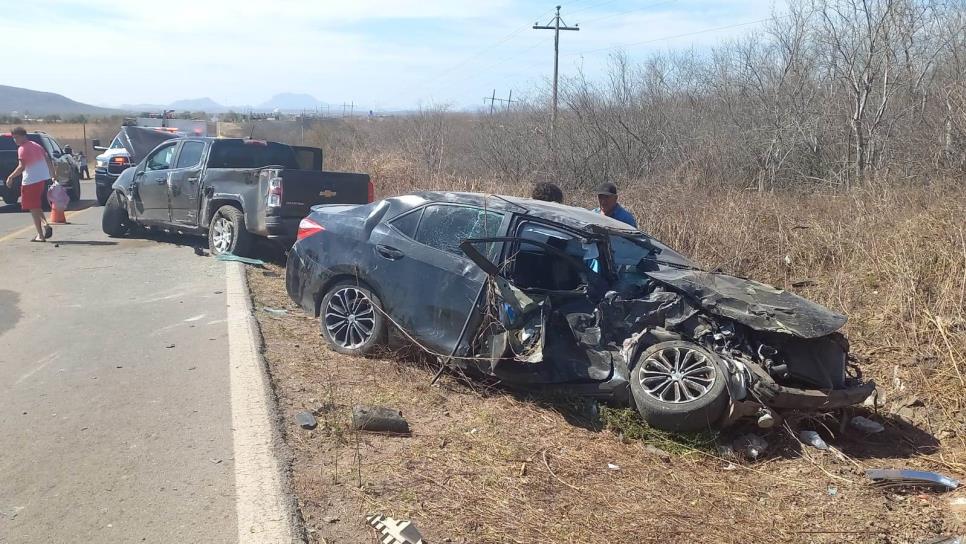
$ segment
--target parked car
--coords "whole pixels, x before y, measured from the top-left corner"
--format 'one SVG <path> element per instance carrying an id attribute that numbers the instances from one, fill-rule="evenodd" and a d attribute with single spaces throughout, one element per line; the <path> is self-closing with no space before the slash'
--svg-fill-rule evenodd
<path id="1" fill-rule="evenodd" d="M 92 140 L 93 149 L 104 152 L 95 157 L 95 193 L 99 205 L 104 206 L 112 191 L 112 186 L 122 172 L 143 159 L 144 155 L 163 141 L 184 135 L 173 129 L 154 127 L 123 126 L 107 147 L 101 146 L 100 140 L 96 139 Z"/>
<path id="2" fill-rule="evenodd" d="M 344 203 L 361 204 L 373 201 L 373 187 L 367 174 L 322 172 L 322 150 L 317 148 L 288 146 L 280 143 L 248 139 L 192 138 L 168 139 L 150 151 L 136 167 L 125 170 L 114 184 L 102 217 L 102 230 L 110 236 L 122 236 L 135 226 L 149 226 L 208 236 L 211 253 L 245 255 L 249 253 L 254 237 L 264 237 L 288 246 L 295 240 L 299 222 L 313 205 L 321 203 Z"/>
<path id="3" fill-rule="evenodd" d="M 42 146 L 54 163 L 56 177 L 61 183 L 66 185 L 71 202 L 79 201 L 81 194 L 80 178 L 75 160 L 69 153 L 65 153 L 60 145 L 54 138 L 43 132 L 29 132 L 26 138 Z M 7 176 L 16 169 L 18 163 L 17 146 L 10 133 L 0 134 L 0 195 L 7 204 L 14 204 L 18 202 L 21 194 L 21 181 L 19 177 L 15 179 L 13 188 L 8 188 L 5 183 Z M 43 201 L 45 209 L 49 209 L 45 191 Z"/>
<path id="4" fill-rule="evenodd" d="M 563 392 L 634 405 L 650 426 L 675 431 L 690 431 L 727 424 L 741 417 L 756 416 L 763 427 L 776 422 L 782 410 L 832 410 L 861 402 L 874 391 L 875 383 L 863 379 L 848 357 L 848 342 L 839 331 L 847 318 L 791 293 L 747 279 L 704 270 L 659 241 L 620 222 L 586 210 L 547 202 L 480 194 L 426 192 L 377 201 L 367 205 L 316 206 L 300 225 L 299 239 L 288 256 L 286 282 L 289 297 L 320 319 L 321 334 L 336 352 L 365 355 L 387 340 L 390 329 L 403 333 L 390 336 L 410 339 L 454 368 L 471 374 L 495 377 L 508 386 Z"/>

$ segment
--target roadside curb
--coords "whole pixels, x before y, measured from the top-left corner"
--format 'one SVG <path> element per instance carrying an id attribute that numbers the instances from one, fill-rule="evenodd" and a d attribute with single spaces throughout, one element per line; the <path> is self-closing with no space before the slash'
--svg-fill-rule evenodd
<path id="1" fill-rule="evenodd" d="M 296 502 L 291 491 L 288 467 L 289 463 L 279 458 L 278 453 L 287 451 L 278 429 L 278 416 L 276 400 L 262 352 L 261 334 L 254 316 L 252 303 L 243 264 L 229 261 L 226 265 L 226 297 L 228 321 L 232 431 L 235 462 L 235 481 L 238 542 L 242 544 L 287 544 L 304 542 Z"/>

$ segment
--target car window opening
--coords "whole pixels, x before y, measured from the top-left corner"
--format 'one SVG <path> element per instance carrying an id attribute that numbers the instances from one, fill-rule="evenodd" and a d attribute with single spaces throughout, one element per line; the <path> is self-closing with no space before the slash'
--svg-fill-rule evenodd
<path id="1" fill-rule="evenodd" d="M 579 272 L 572 261 L 543 247 L 520 241 L 512 258 L 513 263 L 510 279 L 513 284 L 520 288 L 559 291 L 575 291 L 584 283 Z M 546 244 L 586 264 L 594 271 L 599 255 L 596 243 L 584 241 L 563 231 L 534 223 L 526 223 L 519 229 L 519 237 L 523 240 L 529 240 Z"/>

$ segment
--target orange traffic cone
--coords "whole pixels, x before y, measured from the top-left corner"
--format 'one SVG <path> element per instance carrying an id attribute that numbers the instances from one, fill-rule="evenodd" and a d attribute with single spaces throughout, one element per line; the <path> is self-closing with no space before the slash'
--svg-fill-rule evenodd
<path id="1" fill-rule="evenodd" d="M 58 206 L 53 202 L 51 202 L 50 222 L 55 223 L 66 224 L 67 222 L 66 218 L 65 211 Z"/>

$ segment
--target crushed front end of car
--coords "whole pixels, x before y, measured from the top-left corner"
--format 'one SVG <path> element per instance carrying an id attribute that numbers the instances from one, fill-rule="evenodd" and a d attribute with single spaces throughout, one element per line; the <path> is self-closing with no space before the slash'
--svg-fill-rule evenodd
<path id="1" fill-rule="evenodd" d="M 597 231 L 569 240 L 487 239 L 515 244 L 512 254 L 519 260 L 525 245 L 551 259 L 543 273 L 561 276 L 560 267 L 575 269 L 574 287 L 566 290 L 515 286 L 511 278 L 522 278 L 511 261 L 496 267 L 471 246 L 484 240 L 469 241 L 460 247 L 491 276 L 490 293 L 472 351 L 490 362 L 484 372 L 511 384 L 528 384 L 633 404 L 650 426 L 672 431 L 690 431 L 725 426 L 745 417 L 755 417 L 763 428 L 776 424 L 783 411 L 826 412 L 862 402 L 876 389 L 850 361 L 848 340 L 839 332 L 846 317 L 786 291 L 744 278 L 700 270 L 685 258 L 647 235 Z"/>

